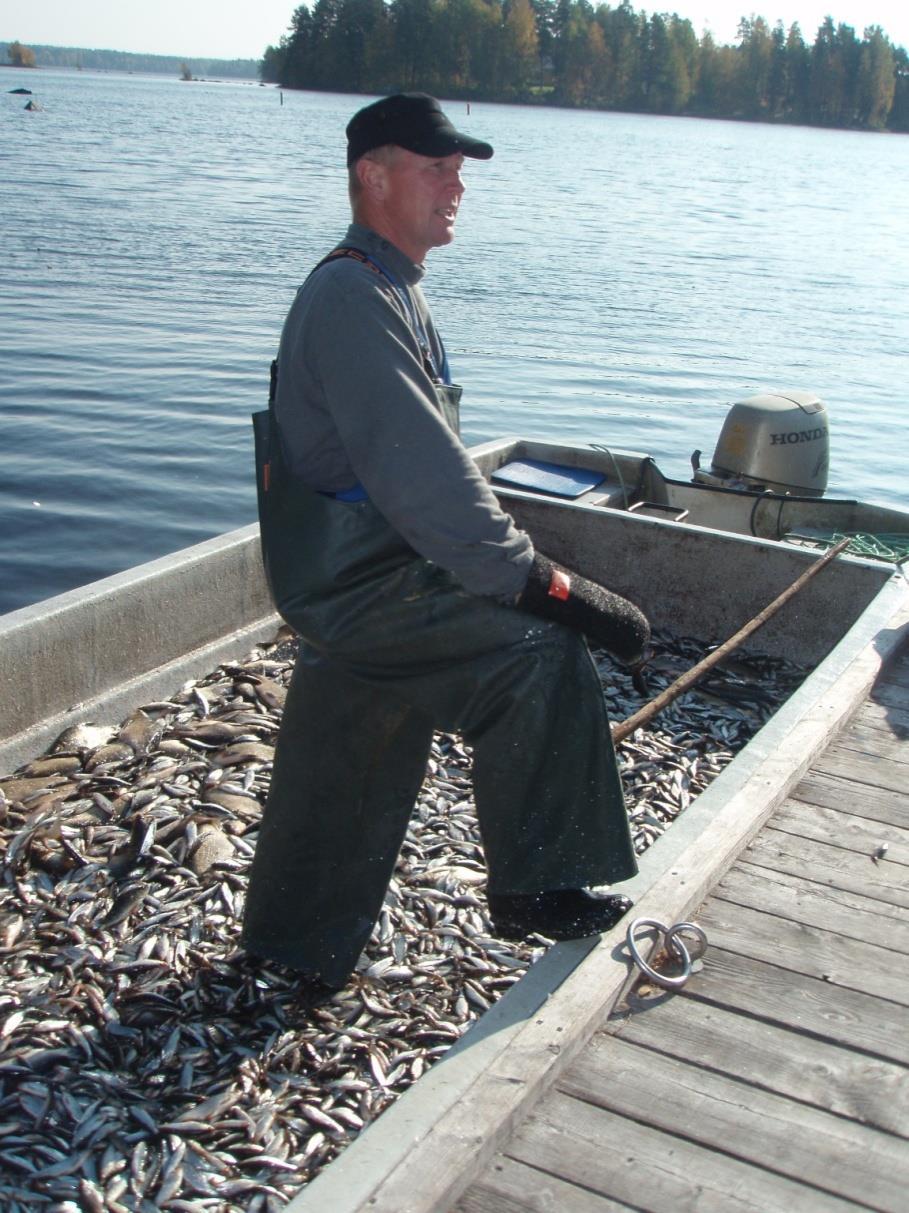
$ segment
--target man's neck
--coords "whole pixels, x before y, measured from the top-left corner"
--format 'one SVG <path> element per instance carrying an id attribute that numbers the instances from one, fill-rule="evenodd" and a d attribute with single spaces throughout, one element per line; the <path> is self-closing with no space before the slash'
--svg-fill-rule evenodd
<path id="1" fill-rule="evenodd" d="M 392 240 L 367 223 L 360 216 L 353 219 L 351 235 L 361 244 L 365 252 L 372 252 L 378 259 L 389 262 L 388 267 L 410 286 L 420 282 L 426 271 L 421 264 L 415 262 Z"/>
<path id="2" fill-rule="evenodd" d="M 391 244 L 418 267 L 422 267 L 429 250 L 428 247 L 410 245 L 396 231 L 393 225 L 382 212 L 364 208 L 353 215 L 354 222 L 370 230 Z"/>

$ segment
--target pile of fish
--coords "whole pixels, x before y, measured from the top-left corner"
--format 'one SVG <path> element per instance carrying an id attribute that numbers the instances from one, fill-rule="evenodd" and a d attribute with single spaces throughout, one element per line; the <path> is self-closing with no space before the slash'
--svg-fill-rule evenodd
<path id="1" fill-rule="evenodd" d="M 292 972 L 245 957 L 238 943 L 246 882 L 295 645 L 284 632 L 237 664 L 226 664 L 165 702 L 149 703 L 119 727 L 82 725 L 66 731 L 49 753 L 0 783 L 0 1207 L 8 1213 L 172 1210 L 187 1213 L 277 1210 L 459 1038 L 523 973 L 547 944 L 540 938 L 513 945 L 492 936 L 483 890 L 485 873 L 471 795 L 470 751 L 457 737 L 439 734 L 391 888 L 369 947 L 348 987 L 323 1006 L 306 1006 Z M 782 662 L 754 661 L 727 668 L 621 744 L 619 754 L 636 848 L 642 852 L 717 774 L 806 674 Z M 662 636 L 649 669 L 647 694 L 655 694 L 704 655 L 700 645 Z M 621 720 L 643 705 L 643 690 L 604 656 L 598 661 L 611 716 Z"/>

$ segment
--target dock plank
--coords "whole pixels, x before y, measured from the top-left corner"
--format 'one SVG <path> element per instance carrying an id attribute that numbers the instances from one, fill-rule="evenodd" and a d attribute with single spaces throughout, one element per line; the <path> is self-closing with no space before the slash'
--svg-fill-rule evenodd
<path id="1" fill-rule="evenodd" d="M 888 824 L 870 823 L 863 817 L 841 810 L 805 805 L 796 800 L 789 799 L 780 806 L 773 818 L 774 829 L 846 849 L 871 860 L 883 842 L 887 844 L 886 862 L 909 865 L 909 828 Z M 909 870 L 902 875 L 909 880 Z"/>
<path id="2" fill-rule="evenodd" d="M 501 1155 L 478 1182 L 473 1185 L 454 1208 L 451 1213 L 557 1213 L 624 1213 L 636 1207 L 599 1194 L 565 1181 L 538 1168 Z"/>
<path id="3" fill-rule="evenodd" d="M 698 917 L 698 922 L 718 946 L 824 981 L 832 986 L 861 991 L 903 1007 L 909 1007 L 909 966 L 895 962 L 894 954 L 887 948 L 847 938 L 717 898 L 712 898 Z"/>
<path id="4" fill-rule="evenodd" d="M 840 736 L 836 743 L 841 749 L 878 755 L 909 766 L 909 748 L 905 743 L 909 730 L 896 730 L 891 723 L 877 720 L 867 721 L 863 719 L 852 723 Z"/>
<path id="5" fill-rule="evenodd" d="M 909 914 L 901 920 L 881 913 L 881 903 L 869 898 L 813 882 L 807 879 L 740 861 L 725 876 L 717 887 L 716 895 L 723 899 L 864 942 L 885 946 L 895 952 L 909 954 Z"/>
<path id="6" fill-rule="evenodd" d="M 655 998 L 637 998 L 633 992 L 626 1007 L 612 1015 L 608 1029 L 625 1041 L 732 1076 L 772 1092 L 851 1120 L 909 1138 L 909 1066 L 877 1060 L 805 1034 L 798 1026 L 781 1027 L 688 997 L 662 993 Z M 698 977 L 690 983 L 696 988 Z"/>
<path id="7" fill-rule="evenodd" d="M 886 789 L 873 788 L 867 785 L 859 786 L 849 778 L 819 772 L 813 768 L 799 783 L 789 798 L 800 802 L 833 808 L 885 824 L 892 824 L 903 828 L 909 826 L 909 800 L 904 794 Z"/>
<path id="8" fill-rule="evenodd" d="M 893 681 L 909 688 L 909 644 L 904 642 L 894 654 L 889 663 L 885 666 L 881 676 L 882 681 Z"/>
<path id="9" fill-rule="evenodd" d="M 814 767 L 818 771 L 847 778 L 859 785 L 889 789 L 904 796 L 909 795 L 909 772 L 905 763 L 874 754 L 868 754 L 834 745 L 829 747 L 815 762 Z"/>
<path id="10" fill-rule="evenodd" d="M 686 989 L 686 996 L 735 1010 L 783 1027 L 795 1026 L 816 1038 L 857 1050 L 881 1059 L 909 1065 L 909 1012 L 864 992 L 840 988 L 771 963 L 752 959 L 721 948 L 712 941 L 708 954 L 709 962 Z"/>
<path id="11" fill-rule="evenodd" d="M 873 702 L 888 707 L 895 708 L 902 712 L 909 711 L 909 687 L 899 680 L 890 678 L 880 680 L 871 691 L 870 697 Z"/>
<path id="12" fill-rule="evenodd" d="M 801 1213 L 835 1213 L 856 1208 L 854 1204 L 756 1166 L 653 1127 L 646 1118 L 636 1121 L 554 1090 L 519 1129 L 506 1149 L 508 1156 L 534 1165 L 587 1189 L 656 1213 L 766 1213 L 770 1210 L 797 1210 Z"/>
<path id="13" fill-rule="evenodd" d="M 599 1034 L 558 1080 L 558 1091 L 759 1166 L 772 1172 L 873 1207 L 903 1213 L 909 1181 L 909 1154 L 902 1140 L 722 1075 L 630 1044 L 615 1036 Z"/>
<path id="14" fill-rule="evenodd" d="M 742 855 L 745 860 L 754 864 L 799 876 L 810 874 L 810 879 L 878 900 L 896 911 L 885 911 L 895 917 L 904 918 L 904 911 L 909 910 L 909 887 L 903 865 L 882 862 L 875 864 L 869 856 L 861 856 L 838 847 L 778 831 L 772 828 L 765 828 Z"/>
<path id="15" fill-rule="evenodd" d="M 895 738 L 903 740 L 909 739 L 909 709 L 904 710 L 876 703 L 870 699 L 866 699 L 853 716 L 852 722 L 867 729 L 873 729 Z"/>

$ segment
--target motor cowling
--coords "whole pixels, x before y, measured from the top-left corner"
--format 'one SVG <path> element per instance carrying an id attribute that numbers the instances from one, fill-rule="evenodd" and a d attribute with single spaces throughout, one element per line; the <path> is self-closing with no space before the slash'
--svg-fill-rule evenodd
<path id="1" fill-rule="evenodd" d="M 694 481 L 727 487 L 763 490 L 809 496 L 822 496 L 827 486 L 829 458 L 829 433 L 826 407 L 815 394 L 798 391 L 760 394 L 733 404 L 726 417 L 716 447 L 710 472 L 695 469 Z"/>

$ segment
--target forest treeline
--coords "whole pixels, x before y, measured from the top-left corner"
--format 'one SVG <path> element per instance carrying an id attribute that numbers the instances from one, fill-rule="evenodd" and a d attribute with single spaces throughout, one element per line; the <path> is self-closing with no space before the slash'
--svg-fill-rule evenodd
<path id="1" fill-rule="evenodd" d="M 34 67 L 69 67 L 90 70 L 111 70 L 133 72 L 164 73 L 180 76 L 185 66 L 195 76 L 220 76 L 228 78 L 256 80 L 259 65 L 255 59 L 230 60 L 191 58 L 100 49 L 38 45 L 33 43 L 26 47 L 17 42 L 0 42 L 0 62 L 15 62 L 18 56 L 17 47 L 29 54 Z"/>
<path id="2" fill-rule="evenodd" d="M 762 16 L 741 20 L 735 46 L 717 45 L 708 31 L 699 38 L 690 21 L 673 14 L 635 11 L 628 0 L 615 7 L 576 0 L 316 0 L 312 8 L 302 4 L 293 13 L 289 30 L 278 45 L 267 48 L 260 66 L 261 79 L 290 88 L 369 93 L 419 89 L 446 97 L 547 104 L 660 114 L 697 116 L 909 132 L 909 60 L 905 48 L 894 46 L 880 26 L 870 25 L 859 39 L 852 27 L 825 18 L 812 43 L 806 42 L 797 24 L 771 26 Z"/>

